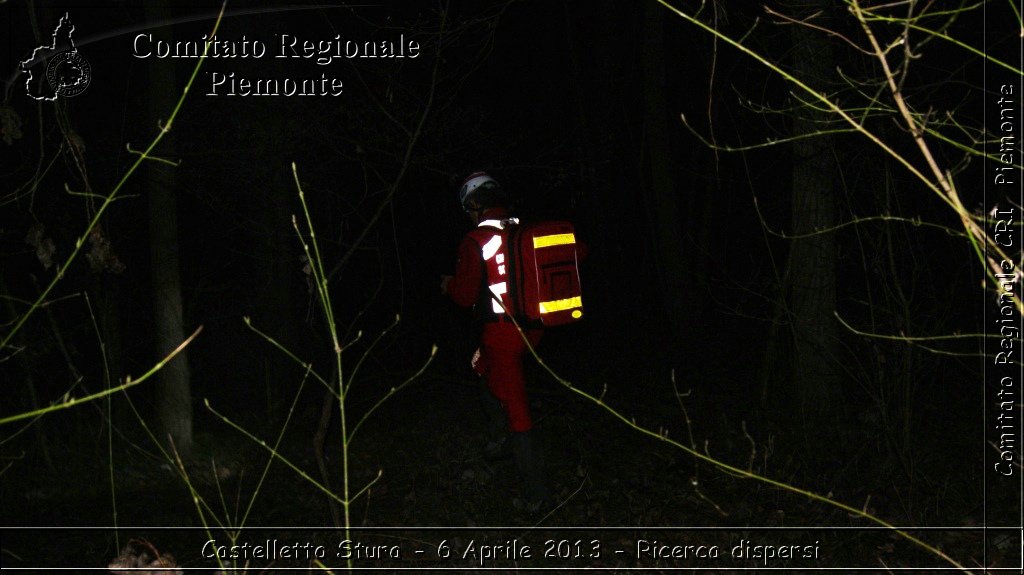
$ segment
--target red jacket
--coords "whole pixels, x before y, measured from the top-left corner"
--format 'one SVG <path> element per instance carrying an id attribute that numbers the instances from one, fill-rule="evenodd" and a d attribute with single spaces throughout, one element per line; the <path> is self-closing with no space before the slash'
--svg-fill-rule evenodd
<path id="1" fill-rule="evenodd" d="M 481 247 L 481 243 L 486 243 L 495 232 L 495 228 L 488 226 L 479 226 L 464 236 L 458 248 L 455 274 L 447 288 L 448 293 L 455 303 L 463 307 L 473 307 L 482 297 L 481 288 L 487 285 L 487 267 Z M 508 217 L 505 208 L 494 208 L 484 212 L 482 219 L 485 223 L 490 220 L 500 220 Z"/>

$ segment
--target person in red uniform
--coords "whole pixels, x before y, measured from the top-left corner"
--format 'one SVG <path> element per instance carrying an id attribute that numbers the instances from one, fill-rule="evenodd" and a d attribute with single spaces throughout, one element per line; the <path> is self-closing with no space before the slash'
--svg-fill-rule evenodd
<path id="1" fill-rule="evenodd" d="M 465 236 L 459 245 L 455 275 L 443 277 L 441 289 L 458 305 L 472 308 L 482 325 L 479 350 L 473 355 L 472 366 L 486 384 L 484 404 L 500 404 L 500 409 L 490 409 L 503 415 L 508 432 L 508 442 L 525 487 L 524 494 L 530 507 L 546 506 L 550 497 L 531 430 L 533 426 L 530 414 L 523 373 L 523 358 L 528 351 L 523 335 L 534 347 L 540 340 L 542 332 L 538 329 L 524 329 L 522 335 L 506 312 L 511 306 L 506 265 L 508 239 L 506 230 L 507 224 L 518 222 L 509 216 L 507 195 L 497 181 L 485 172 L 475 172 L 466 178 L 460 188 L 459 199 L 464 210 L 476 227 Z"/>

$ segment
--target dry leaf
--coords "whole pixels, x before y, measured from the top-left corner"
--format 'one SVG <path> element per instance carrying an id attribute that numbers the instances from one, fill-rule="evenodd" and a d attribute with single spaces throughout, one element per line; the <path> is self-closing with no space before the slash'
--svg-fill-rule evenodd
<path id="1" fill-rule="evenodd" d="M 45 236 L 45 228 L 41 223 L 37 223 L 30 228 L 25 237 L 25 243 L 35 248 L 37 258 L 47 271 L 53 264 L 52 258 L 56 250 L 55 244 L 52 239 Z"/>

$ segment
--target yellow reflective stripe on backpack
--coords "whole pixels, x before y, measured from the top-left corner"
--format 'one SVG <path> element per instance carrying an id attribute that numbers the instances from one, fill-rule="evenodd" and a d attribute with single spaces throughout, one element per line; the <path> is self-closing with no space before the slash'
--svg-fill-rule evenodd
<path id="1" fill-rule="evenodd" d="M 582 306 L 581 297 L 580 296 L 565 299 L 542 302 L 539 303 L 539 310 L 541 314 L 556 312 L 574 308 Z"/>
<path id="2" fill-rule="evenodd" d="M 533 238 L 533 244 L 535 249 L 540 248 L 559 245 L 571 244 L 575 244 L 575 238 L 573 233 L 565 233 L 563 234 L 558 234 L 542 236 L 537 236 Z"/>

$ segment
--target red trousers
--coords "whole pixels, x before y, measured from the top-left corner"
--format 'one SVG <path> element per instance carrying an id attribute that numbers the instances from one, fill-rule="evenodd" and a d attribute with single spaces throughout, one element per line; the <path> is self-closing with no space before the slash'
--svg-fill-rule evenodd
<path id="1" fill-rule="evenodd" d="M 500 402 L 505 412 L 510 432 L 528 432 L 532 427 L 528 399 L 526 395 L 523 367 L 524 355 L 530 355 L 527 347 L 515 325 L 509 322 L 499 321 L 484 324 L 481 340 L 480 357 L 473 367 L 485 380 L 491 392 Z M 531 346 L 537 347 L 543 333 L 539 330 L 524 330 Z"/>

